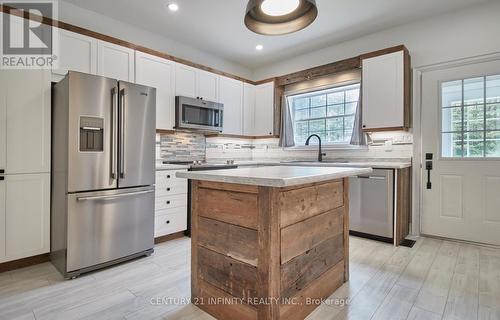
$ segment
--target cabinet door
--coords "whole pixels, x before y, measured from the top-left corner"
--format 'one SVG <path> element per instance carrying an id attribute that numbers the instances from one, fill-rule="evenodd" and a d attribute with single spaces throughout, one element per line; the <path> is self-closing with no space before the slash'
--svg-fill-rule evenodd
<path id="1" fill-rule="evenodd" d="M 65 30 L 63 29 L 58 29 L 59 41 L 59 55 L 58 68 L 53 70 L 53 73 L 64 75 L 70 70 L 93 74 L 97 74 L 97 39 Z"/>
<path id="2" fill-rule="evenodd" d="M 6 223 L 5 210 L 6 206 L 5 199 L 6 201 L 5 194 L 5 182 L 4 180 L 0 180 L 0 262 L 4 260 L 5 260 L 6 249 L 5 246 L 5 238 L 6 228 L 5 221 Z"/>
<path id="3" fill-rule="evenodd" d="M 5 188 L 6 242 L 6 256 L 8 260 L 12 260 L 45 253 L 50 250 L 50 174 L 37 174 L 13 175 L 5 177 Z"/>
<path id="4" fill-rule="evenodd" d="M 256 136 L 260 136 L 273 135 L 274 117 L 274 82 L 270 82 L 272 83 L 267 83 L 256 86 L 255 118 L 255 128 L 254 133 Z"/>
<path id="5" fill-rule="evenodd" d="M 193 98 L 197 98 L 197 69 L 181 64 L 176 63 L 175 72 L 175 88 L 176 96 L 184 96 Z"/>
<path id="6" fill-rule="evenodd" d="M 5 169 L 5 174 L 40 173 L 50 171 L 50 124 L 51 106 L 50 101 L 51 97 L 50 70 L 2 70 L 0 76 L 2 83 L 0 102 L 0 128 L 2 137 L 0 137 L 0 169 Z"/>
<path id="7" fill-rule="evenodd" d="M 198 70 L 198 91 L 197 95 L 204 100 L 218 102 L 218 75 L 208 72 L 202 70 Z"/>
<path id="8" fill-rule="evenodd" d="M 243 83 L 240 81 L 225 77 L 219 77 L 219 101 L 224 104 L 223 125 L 223 133 L 226 134 L 243 135 L 243 116 L 242 112 L 243 106 Z"/>
<path id="9" fill-rule="evenodd" d="M 401 51 L 393 53 L 366 59 L 363 60 L 362 83 L 363 129 L 370 130 L 368 129 L 393 128 L 395 129 L 404 127 L 404 53 Z"/>
<path id="10" fill-rule="evenodd" d="M 130 82 L 134 82 L 134 50 L 121 46 L 99 40 L 98 45 L 97 74 L 106 77 Z"/>
<path id="11" fill-rule="evenodd" d="M 255 135 L 255 103 L 256 99 L 255 92 L 255 86 L 247 83 L 244 83 L 244 92 L 243 97 L 244 95 L 243 114 L 243 134 L 249 136 Z"/>
<path id="12" fill-rule="evenodd" d="M 173 128 L 175 124 L 175 63 L 172 61 L 136 51 L 136 60 L 135 64 L 136 68 L 136 83 L 149 86 L 156 88 L 156 129 L 163 129 L 168 130 Z"/>

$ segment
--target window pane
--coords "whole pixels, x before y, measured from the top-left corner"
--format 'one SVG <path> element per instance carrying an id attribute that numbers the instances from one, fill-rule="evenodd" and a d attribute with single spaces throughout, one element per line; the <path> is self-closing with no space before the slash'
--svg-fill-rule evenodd
<path id="1" fill-rule="evenodd" d="M 484 153 L 484 132 L 466 132 L 464 135 L 464 157 L 483 157 Z"/>
<path id="2" fill-rule="evenodd" d="M 336 105 L 328 106 L 328 117 L 335 116 L 343 115 L 344 113 L 344 105 L 342 104 L 340 105 Z"/>
<path id="3" fill-rule="evenodd" d="M 447 82 L 442 84 L 442 106 L 444 107 L 457 106 L 461 106 L 462 102 L 462 81 L 453 81 L 451 82 Z"/>
<path id="4" fill-rule="evenodd" d="M 327 95 L 328 105 L 335 104 L 339 104 L 344 103 L 344 91 L 339 91 L 341 92 L 337 92 L 331 93 Z"/>
<path id="5" fill-rule="evenodd" d="M 344 118 L 344 128 L 346 129 L 350 129 L 352 132 L 352 129 L 354 125 L 355 116 L 348 116 Z"/>
<path id="6" fill-rule="evenodd" d="M 445 157 L 461 157 L 462 155 L 462 134 L 460 133 L 443 133 L 442 136 L 442 156 Z"/>
<path id="7" fill-rule="evenodd" d="M 464 131 L 470 131 L 483 130 L 484 128 L 484 106 L 480 105 L 482 106 L 466 106 L 464 109 L 465 113 L 464 120 Z"/>
<path id="8" fill-rule="evenodd" d="M 464 80 L 464 105 L 483 104 L 484 102 L 484 78 L 483 77 L 479 78 L 468 79 Z"/>
<path id="9" fill-rule="evenodd" d="M 305 97 L 307 98 L 293 98 L 293 105 L 295 110 L 306 108 L 310 107 L 309 106 L 309 98 Z"/>
<path id="10" fill-rule="evenodd" d="M 491 76 L 486 78 L 487 87 L 486 89 L 487 103 L 500 103 L 500 75 L 495 75 L 497 76 Z"/>
<path id="11" fill-rule="evenodd" d="M 334 131 L 328 131 L 327 134 L 327 140 L 330 142 L 335 143 L 339 143 L 343 142 L 343 131 L 341 130 L 338 130 Z"/>
<path id="12" fill-rule="evenodd" d="M 327 119 L 326 122 L 327 129 L 325 129 L 329 131 L 332 130 L 343 130 L 343 118 L 341 117 L 337 118 L 335 118 Z"/>
<path id="13" fill-rule="evenodd" d="M 351 139 L 353 130 L 352 131 L 352 127 L 351 129 L 347 130 L 344 131 L 344 141 L 347 143 L 349 143 Z"/>
<path id="14" fill-rule="evenodd" d="M 309 131 L 311 134 L 314 133 L 319 134 L 317 133 L 325 131 L 325 120 L 323 119 L 319 120 L 313 120 L 309 121 Z"/>
<path id="15" fill-rule="evenodd" d="M 317 108 L 311 108 L 311 114 L 310 118 L 322 118 L 326 117 L 326 107 L 319 107 Z"/>
<path id="16" fill-rule="evenodd" d="M 316 96 L 311 97 L 311 107 L 321 106 L 325 106 L 326 104 L 326 94 L 322 95 Z"/>
<path id="17" fill-rule="evenodd" d="M 357 102 L 359 99 L 359 89 L 352 89 L 354 90 L 350 90 L 346 91 L 346 102 Z"/>
<path id="18" fill-rule="evenodd" d="M 356 112 L 356 107 L 357 109 L 358 102 L 353 102 L 351 103 L 346 103 L 345 108 L 345 114 L 349 115 L 350 114 L 355 114 Z"/>
<path id="19" fill-rule="evenodd" d="M 497 131 L 493 132 L 487 132 L 486 135 L 486 157 L 500 157 L 500 131 Z"/>
<path id="20" fill-rule="evenodd" d="M 457 131 L 462 131 L 462 108 L 460 107 L 455 107 L 453 108 L 446 108 L 442 110 L 442 131 L 444 132 Z"/>
<path id="21" fill-rule="evenodd" d="M 500 130 L 500 104 L 497 104 L 493 105 L 489 105 L 487 106 L 486 117 L 486 129 L 489 130 Z"/>
<path id="22" fill-rule="evenodd" d="M 309 109 L 303 109 L 301 110 L 296 110 L 294 116 L 296 121 L 297 120 L 301 120 L 308 119 L 309 117 Z"/>

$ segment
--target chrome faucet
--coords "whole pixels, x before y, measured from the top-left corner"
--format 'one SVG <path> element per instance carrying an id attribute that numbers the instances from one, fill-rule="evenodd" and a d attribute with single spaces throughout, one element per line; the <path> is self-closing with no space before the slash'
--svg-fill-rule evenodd
<path id="1" fill-rule="evenodd" d="M 323 156 L 326 156 L 326 153 L 323 153 L 322 150 L 322 144 L 320 136 L 316 134 L 313 134 L 309 136 L 306 141 L 305 144 L 307 147 L 309 144 L 309 140 L 310 142 L 311 137 L 317 137 L 317 138 L 319 142 L 318 161 L 318 162 L 322 162 L 323 158 Z"/>

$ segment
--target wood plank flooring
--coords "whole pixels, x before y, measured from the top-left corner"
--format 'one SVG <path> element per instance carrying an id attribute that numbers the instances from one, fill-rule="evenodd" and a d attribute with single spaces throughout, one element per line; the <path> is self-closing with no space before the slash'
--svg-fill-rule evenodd
<path id="1" fill-rule="evenodd" d="M 382 320 L 394 319 L 425 320 L 451 319 L 456 320 L 500 320 L 500 250 L 428 238 L 420 238 L 412 249 L 404 247 L 395 248 L 389 245 L 351 236 L 350 249 L 351 278 L 307 318 L 313 320 L 371 319 Z M 46 263 L 0 274 L 0 319 L 149 319 L 214 319 L 209 315 L 189 304 L 190 288 L 190 238 L 183 238 L 156 245 L 154 255 L 66 281 L 62 278 L 50 263 Z"/>

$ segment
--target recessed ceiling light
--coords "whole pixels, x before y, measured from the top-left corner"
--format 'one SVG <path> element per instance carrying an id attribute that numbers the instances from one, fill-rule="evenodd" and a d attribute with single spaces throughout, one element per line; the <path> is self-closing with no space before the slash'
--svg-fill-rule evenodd
<path id="1" fill-rule="evenodd" d="M 255 48 L 258 52 L 259 51 L 263 50 L 263 45 L 259 45 L 261 44 L 257 45 L 256 46 Z"/>
<path id="2" fill-rule="evenodd" d="M 296 10 L 300 4 L 300 0 L 264 0 L 261 4 L 261 10 L 266 14 L 272 16 L 281 16 L 289 14 Z"/>
<path id="3" fill-rule="evenodd" d="M 318 9 L 316 5 L 316 0 L 249 0 L 247 6 L 244 22 L 248 29 L 256 33 L 264 35 L 282 35 L 292 33 L 303 29 L 311 24 L 317 17 L 318 13 Z"/>
<path id="4" fill-rule="evenodd" d="M 168 3 L 168 9 L 171 11 L 175 12 L 179 10 L 179 8 L 178 4 L 174 3 L 170 3 L 169 5 Z"/>

